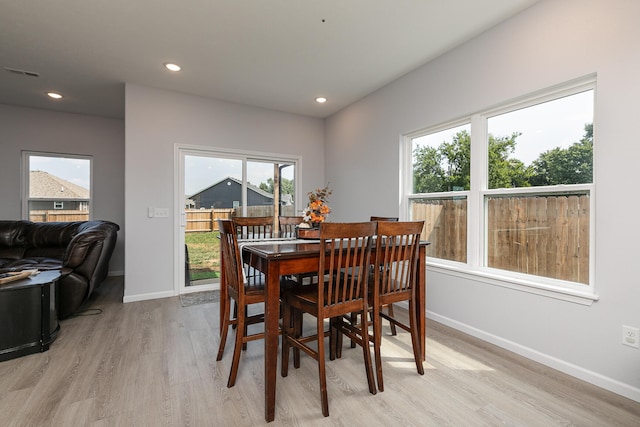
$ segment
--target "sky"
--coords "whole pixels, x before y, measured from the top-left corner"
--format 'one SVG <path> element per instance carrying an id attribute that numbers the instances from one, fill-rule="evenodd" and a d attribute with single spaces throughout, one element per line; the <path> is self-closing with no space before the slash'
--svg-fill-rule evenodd
<path id="1" fill-rule="evenodd" d="M 557 147 L 565 148 L 582 139 L 585 125 L 593 122 L 593 90 L 580 93 L 527 108 L 488 118 L 487 123 L 488 132 L 496 137 L 509 136 L 516 131 L 522 134 L 516 138 L 516 148 L 511 157 L 523 161 L 526 166 L 530 165 L 542 153 Z M 469 132 L 470 126 L 466 125 L 414 139 L 414 143 L 437 147 L 443 142 L 450 142 L 453 136 L 459 131 L 465 129 Z"/>

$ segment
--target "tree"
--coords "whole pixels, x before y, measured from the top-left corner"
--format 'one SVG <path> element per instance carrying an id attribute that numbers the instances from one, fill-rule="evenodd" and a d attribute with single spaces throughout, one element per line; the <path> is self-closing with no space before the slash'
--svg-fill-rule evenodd
<path id="1" fill-rule="evenodd" d="M 471 139 L 469 133 L 465 130 L 457 133 L 450 142 L 443 142 L 438 148 L 426 146 L 418 146 L 414 152 L 414 192 L 419 193 L 454 191 L 458 189 L 470 190 L 470 155 Z M 521 187 L 529 186 L 528 181 L 531 172 L 522 161 L 509 158 L 515 149 L 516 139 L 520 134 L 514 133 L 509 137 L 495 137 L 489 134 L 489 188 Z"/>
<path id="2" fill-rule="evenodd" d="M 414 164 L 414 192 L 419 193 L 437 192 L 442 191 L 442 183 L 445 177 L 445 173 L 441 165 L 442 161 L 442 156 L 437 148 L 426 146 L 420 146 L 415 149 L 414 155 L 416 160 Z"/>
<path id="3" fill-rule="evenodd" d="M 523 162 L 517 159 L 511 158 L 517 144 L 516 139 L 522 134 L 515 132 L 509 137 L 495 137 L 489 134 L 488 155 L 489 160 L 488 177 L 488 188 L 529 187 L 530 169 L 526 168 Z"/>
<path id="4" fill-rule="evenodd" d="M 457 133 L 451 142 L 443 142 L 438 148 L 427 146 L 418 146 L 414 152 L 414 191 L 418 193 L 439 192 L 451 191 L 458 188 L 468 190 L 470 186 L 470 136 L 466 130 Z"/>
<path id="5" fill-rule="evenodd" d="M 286 178 L 281 178 L 280 182 L 281 194 L 287 194 L 294 195 L 294 181 Z M 268 193 L 273 194 L 274 192 L 274 182 L 273 178 L 268 178 L 266 183 L 262 182 L 259 186 L 260 189 Z"/>
<path id="6" fill-rule="evenodd" d="M 445 189 L 442 191 L 454 191 L 458 189 L 470 190 L 470 157 L 471 139 L 469 134 L 466 130 L 458 132 L 450 143 L 446 142 L 440 145 L 439 150 L 446 162 L 446 168 Z"/>
<path id="7" fill-rule="evenodd" d="M 532 166 L 533 174 L 531 178 L 531 184 L 537 186 L 567 184 L 574 184 L 589 183 L 593 182 L 593 124 L 585 124 L 585 134 L 581 140 L 566 148 L 557 147 L 541 154 L 538 159 L 533 162 Z"/>

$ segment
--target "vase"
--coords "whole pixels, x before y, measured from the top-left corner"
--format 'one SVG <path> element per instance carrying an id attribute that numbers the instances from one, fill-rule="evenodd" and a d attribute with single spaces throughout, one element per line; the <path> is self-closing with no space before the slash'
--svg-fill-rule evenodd
<path id="1" fill-rule="evenodd" d="M 302 239 L 318 239 L 320 231 L 319 227 L 319 223 L 317 223 L 317 229 L 313 223 L 312 223 L 310 228 L 302 228 L 298 227 L 296 228 L 297 234 L 297 238 Z"/>

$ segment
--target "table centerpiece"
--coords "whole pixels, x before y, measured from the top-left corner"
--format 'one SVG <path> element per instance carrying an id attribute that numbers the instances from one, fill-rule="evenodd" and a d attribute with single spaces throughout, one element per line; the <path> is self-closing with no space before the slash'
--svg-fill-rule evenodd
<path id="1" fill-rule="evenodd" d="M 328 204 L 328 200 L 332 192 L 328 184 L 323 188 L 319 188 L 314 191 L 307 193 L 309 202 L 304 212 L 303 218 L 303 222 L 298 226 L 297 231 L 298 238 L 318 239 L 320 224 L 326 220 L 328 215 L 332 211 Z"/>

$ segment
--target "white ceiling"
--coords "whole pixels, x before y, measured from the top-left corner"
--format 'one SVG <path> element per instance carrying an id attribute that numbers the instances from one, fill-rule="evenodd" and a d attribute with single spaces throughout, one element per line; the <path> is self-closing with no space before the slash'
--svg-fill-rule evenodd
<path id="1" fill-rule="evenodd" d="M 315 117 L 326 117 L 526 8 L 538 0 L 107 0 L 0 0 L 0 99 L 0 103 L 119 118 L 124 117 L 124 82 L 128 82 Z M 179 73 L 170 73 L 161 65 L 169 60 L 184 67 Z M 39 77 L 24 76 L 6 71 L 5 67 L 39 73 Z M 51 101 L 44 94 L 52 89 L 66 96 L 60 101 Z M 330 100 L 322 106 L 313 101 L 319 95 Z"/>

